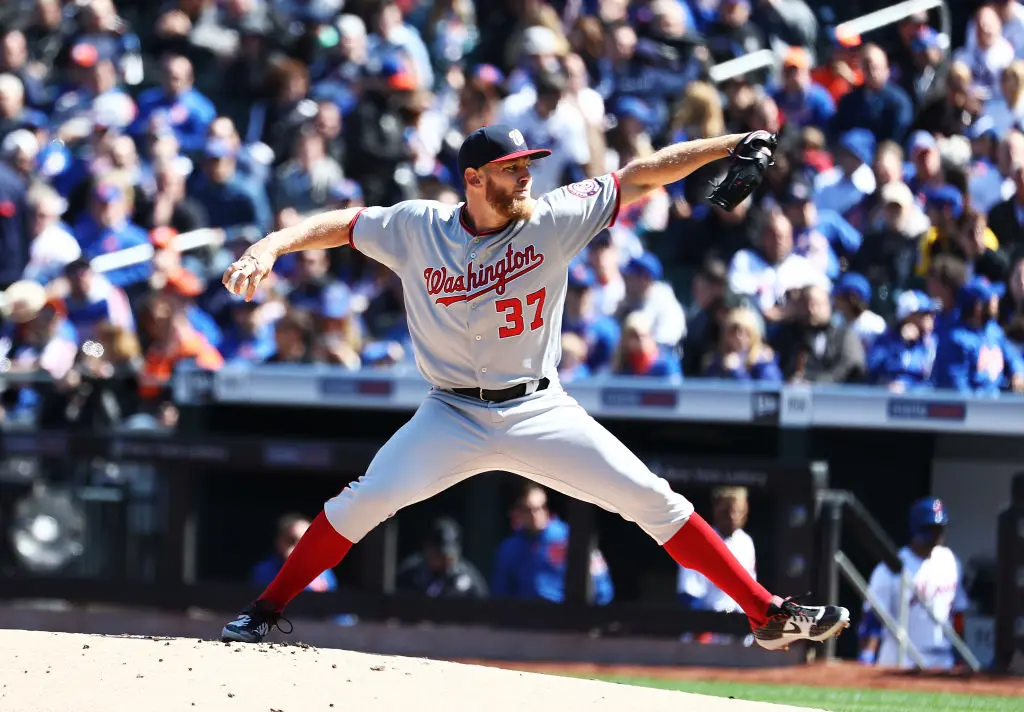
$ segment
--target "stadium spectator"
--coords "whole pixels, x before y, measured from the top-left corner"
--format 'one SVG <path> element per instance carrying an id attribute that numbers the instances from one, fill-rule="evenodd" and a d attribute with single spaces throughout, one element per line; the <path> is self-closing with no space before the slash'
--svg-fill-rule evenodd
<path id="1" fill-rule="evenodd" d="M 619 257 L 612 240 L 610 231 L 606 229 L 593 238 L 588 247 L 586 253 L 587 264 L 593 271 L 596 282 L 594 286 L 594 300 L 599 314 L 614 315 L 625 296 L 625 283 L 620 268 Z"/>
<path id="2" fill-rule="evenodd" d="M 108 182 L 97 183 L 91 195 L 89 212 L 74 225 L 74 233 L 81 246 L 83 256 L 90 259 L 149 243 L 149 238 L 145 230 L 131 221 L 132 206 L 124 186 L 108 178 Z M 146 290 L 146 283 L 152 273 L 152 264 L 148 259 L 133 265 L 116 268 L 106 273 L 106 278 L 114 285 L 126 290 L 130 296 L 137 296 Z"/>
<path id="3" fill-rule="evenodd" d="M 301 514 L 289 513 L 278 518 L 274 543 L 274 551 L 261 561 L 254 565 L 250 574 L 250 584 L 255 587 L 266 586 L 275 576 L 305 531 L 310 525 L 310 521 Z M 339 585 L 332 569 L 327 569 L 314 579 L 305 590 L 317 592 L 335 591 Z"/>
<path id="4" fill-rule="evenodd" d="M 1008 130 L 1015 126 L 1021 126 L 1024 119 L 1024 59 L 1017 58 L 1002 71 L 1000 78 L 1000 91 L 983 105 L 984 116 L 988 117 L 992 122 L 991 128 L 996 136 L 1005 135 Z M 1020 5 L 1014 2 L 1010 4 Z"/>
<path id="5" fill-rule="evenodd" d="M 879 208 L 877 218 L 872 218 L 869 229 L 865 233 L 863 243 L 850 263 L 850 270 L 864 275 L 873 288 L 904 285 L 914 275 L 919 253 L 918 246 L 929 226 L 929 221 L 920 210 L 910 189 L 906 184 L 898 181 L 885 184 L 879 191 Z"/>
<path id="6" fill-rule="evenodd" d="M 813 201 L 820 209 L 830 210 L 842 216 L 850 212 L 867 196 L 871 195 L 876 189 L 876 181 L 872 167 L 876 146 L 875 138 L 869 130 L 864 128 L 852 128 L 844 133 L 839 139 L 835 155 L 837 165 L 815 176 Z"/>
<path id="7" fill-rule="evenodd" d="M 996 395 L 1006 386 L 1017 392 L 1024 392 L 1024 357 L 1010 344 L 1001 328 L 989 319 L 993 294 L 991 286 L 981 279 L 969 280 L 960 290 L 956 304 L 959 314 L 947 333 L 940 334 L 934 369 L 936 387 L 981 395 Z"/>
<path id="8" fill-rule="evenodd" d="M 947 184 L 946 175 L 943 169 L 937 140 L 932 134 L 922 131 L 916 131 L 910 137 L 908 149 L 912 175 L 908 178 L 907 183 L 915 195 L 924 195 L 930 190 L 935 189 Z"/>
<path id="9" fill-rule="evenodd" d="M 26 196 L 26 189 L 24 181 L 16 172 L 0 160 L 0 250 L 4 258 L 0 261 L 0 287 L 6 288 L 21 277 L 28 259 L 28 237 L 25 224 Z"/>
<path id="10" fill-rule="evenodd" d="M 29 242 L 28 250 L 29 258 L 24 271 L 24 278 L 46 284 L 62 273 L 65 266 L 81 256 L 81 248 L 67 225 L 62 222 L 61 217 L 66 207 L 66 202 L 54 189 L 42 182 L 31 185 L 26 195 L 26 208 L 28 212 L 26 225 Z"/>
<path id="11" fill-rule="evenodd" d="M 1024 349 L 1024 257 L 1018 257 L 1013 264 L 1006 291 L 1000 302 L 998 316 L 998 322 L 1005 331 L 1010 342 L 1019 350 Z"/>
<path id="12" fill-rule="evenodd" d="M 919 26 L 904 47 L 909 50 L 909 54 L 899 67 L 899 73 L 895 80 L 911 99 L 917 108 L 943 96 L 950 63 L 948 52 L 949 39 L 945 35 L 927 26 Z M 905 37 L 901 32 L 901 40 Z"/>
<path id="13" fill-rule="evenodd" d="M 541 195 L 560 186 L 579 181 L 586 177 L 585 168 L 591 161 L 588 133 L 583 115 L 568 99 L 566 76 L 561 71 L 539 73 L 530 90 L 524 90 L 507 98 L 502 105 L 498 122 L 517 127 L 522 132 L 528 145 L 552 150 L 552 162 L 540 161 L 532 169 L 534 191 Z"/>
<path id="14" fill-rule="evenodd" d="M 569 526 L 549 511 L 546 491 L 538 485 L 531 483 L 526 485 L 515 501 L 510 512 L 511 535 L 500 544 L 496 556 L 490 588 L 493 596 L 526 599 L 544 599 L 558 603 L 564 601 L 566 565 L 569 537 Z M 612 580 L 602 554 L 596 549 L 591 553 L 590 574 L 595 604 L 605 605 L 614 598 L 614 589 Z"/>
<path id="15" fill-rule="evenodd" d="M 1009 41 L 1017 57 L 1024 57 L 1024 6 L 1017 0 L 1001 0 L 991 4 L 1001 22 L 1002 36 Z M 978 47 L 977 26 L 977 18 L 973 18 L 968 22 L 965 43 L 966 50 L 974 50 Z"/>
<path id="16" fill-rule="evenodd" d="M 985 214 L 968 208 L 964 214 L 956 234 L 953 252 L 964 259 L 968 277 L 980 276 L 992 283 L 1005 283 L 1009 270 L 1009 257 L 1004 249 L 995 250 L 990 247 L 991 241 L 994 236 L 988 226 Z"/>
<path id="17" fill-rule="evenodd" d="M 902 143 L 914 118 L 913 104 L 904 90 L 890 80 L 889 62 L 884 50 L 874 44 L 866 44 L 862 50 L 862 65 L 864 69 L 864 84 L 853 89 L 837 102 L 837 108 L 830 128 L 837 137 L 852 129 L 866 129 L 879 141 L 888 139 Z"/>
<path id="18" fill-rule="evenodd" d="M 861 65 L 861 53 L 862 39 L 859 35 L 840 31 L 830 31 L 825 39 L 826 47 L 826 58 L 811 73 L 812 79 L 825 88 L 836 103 L 854 88 L 863 85 L 864 75 Z"/>
<path id="19" fill-rule="evenodd" d="M 999 135 L 995 128 L 995 122 L 991 115 L 986 113 L 973 123 L 966 133 L 966 137 L 971 140 L 971 157 L 965 169 L 967 180 L 967 194 L 972 208 L 988 214 L 992 207 L 1003 199 L 1003 187 L 1005 181 L 997 166 L 997 148 L 1000 144 Z"/>
<path id="20" fill-rule="evenodd" d="M 707 354 L 717 347 L 719 336 L 720 312 L 723 307 L 728 278 L 727 267 L 721 260 L 710 259 L 705 261 L 694 278 L 691 288 L 690 310 L 687 316 L 687 332 L 683 343 L 682 366 L 685 376 L 698 375 L 705 362 Z"/>
<path id="21" fill-rule="evenodd" d="M 1014 182 L 1014 195 L 994 206 L 988 216 L 988 223 L 1000 246 L 1005 250 L 1016 252 L 1024 245 L 1024 161 L 1013 167 L 1011 176 Z"/>
<path id="22" fill-rule="evenodd" d="M 819 210 L 812 200 L 812 188 L 803 181 L 793 180 L 781 201 L 786 216 L 790 221 L 794 234 L 794 253 L 808 258 L 817 269 L 833 280 L 838 278 L 843 265 L 848 263 L 861 247 L 862 235 L 838 213 L 827 209 Z"/>
<path id="23" fill-rule="evenodd" d="M 920 291 L 906 291 L 901 294 L 897 302 L 896 323 L 877 339 L 869 351 L 867 361 L 869 382 L 885 386 L 894 393 L 930 388 L 937 345 L 934 330 L 934 316 L 940 305 Z"/>
<path id="24" fill-rule="evenodd" d="M 584 351 L 584 364 L 587 374 L 595 374 L 603 372 L 609 368 L 613 354 L 618 344 L 621 330 L 619 323 L 613 317 L 599 313 L 595 299 L 596 278 L 591 270 L 581 262 L 570 267 L 562 326 L 563 334 L 574 334 L 582 340 Z M 580 378 L 580 369 L 568 371 Z"/>
<path id="25" fill-rule="evenodd" d="M 749 514 L 748 490 L 744 487 L 718 487 L 712 493 L 712 522 L 714 529 L 722 538 L 728 548 L 750 574 L 756 578 L 756 550 L 752 537 L 744 530 Z M 740 611 L 739 605 L 698 572 L 680 567 L 678 577 L 677 589 L 680 601 L 690 609 L 732 613 Z"/>
<path id="26" fill-rule="evenodd" d="M 315 325 L 316 339 L 313 350 L 313 356 L 315 361 L 343 366 L 350 370 L 357 370 L 361 367 L 360 355 L 362 348 L 362 334 L 357 315 L 353 313 L 351 291 L 344 283 L 334 283 L 325 287 L 320 294 L 320 299 L 313 310 Z"/>
<path id="27" fill-rule="evenodd" d="M 663 270 L 660 261 L 651 253 L 644 253 L 633 258 L 623 267 L 622 272 L 625 284 L 625 295 L 619 306 L 618 315 L 620 322 L 624 322 L 626 317 L 635 313 L 643 313 L 650 324 L 651 334 L 655 341 L 660 347 L 673 348 L 681 342 L 686 332 L 685 314 L 670 285 L 663 280 Z"/>
<path id="28" fill-rule="evenodd" d="M 943 333 L 953 326 L 956 320 L 958 311 L 957 298 L 960 291 L 967 280 L 966 272 L 966 266 L 962 259 L 952 255 L 940 255 L 930 267 L 926 281 L 926 293 L 941 305 L 940 310 L 936 318 L 936 333 Z"/>
<path id="29" fill-rule="evenodd" d="M 188 189 L 208 216 L 210 226 L 225 230 L 229 241 L 248 234 L 266 233 L 270 230 L 272 222 L 270 205 L 264 187 L 247 180 L 238 172 L 237 149 L 222 139 L 214 138 L 206 141 L 199 174 L 193 176 L 194 180 Z"/>
<path id="30" fill-rule="evenodd" d="M 794 300 L 793 318 L 782 322 L 773 342 L 783 374 L 787 382 L 832 383 L 850 383 L 862 381 L 865 375 L 865 354 L 860 340 L 852 329 L 837 324 L 832 318 L 832 307 L 827 290 L 819 285 L 805 287 L 798 299 Z"/>
<path id="31" fill-rule="evenodd" d="M 782 306 L 789 291 L 801 289 L 811 284 L 828 282 L 825 274 L 808 259 L 793 252 L 793 230 L 791 224 L 782 212 L 774 212 L 766 219 L 762 232 L 761 250 L 743 250 L 735 254 L 729 268 L 729 289 L 735 294 L 747 296 L 756 301 L 758 307 L 767 321 L 776 322 L 782 318 Z"/>
<path id="32" fill-rule="evenodd" d="M 462 535 L 460 526 L 449 517 L 441 517 L 434 521 L 422 545 L 421 551 L 411 555 L 399 564 L 396 574 L 395 585 L 397 591 L 415 592 L 436 598 L 486 598 L 490 593 L 484 578 L 474 565 L 462 556 Z"/>
<path id="33" fill-rule="evenodd" d="M 44 114 L 29 107 L 26 98 L 26 92 L 24 82 L 18 75 L 11 73 L 2 73 L 0 77 L 0 141 L 4 140 L 8 135 L 15 131 L 37 126 L 41 124 L 45 125 L 47 120 Z"/>
<path id="34" fill-rule="evenodd" d="M 209 220 L 205 207 L 187 192 L 187 177 L 184 171 L 191 166 L 185 166 L 178 156 L 168 158 L 162 157 L 153 162 L 151 167 L 152 183 L 151 192 L 142 192 L 135 213 L 139 225 L 148 230 L 161 227 L 169 227 L 179 233 L 186 233 L 208 226 Z"/>
<path id="35" fill-rule="evenodd" d="M 217 370 L 223 366 L 223 358 L 217 349 L 191 325 L 183 307 L 169 295 L 157 292 L 149 296 L 141 309 L 140 325 L 145 342 L 149 344 L 145 351 L 144 362 L 140 376 L 140 396 L 150 408 L 159 409 L 169 394 L 170 382 L 175 367 L 181 360 L 194 360 L 198 367 L 207 370 Z"/>
<path id="36" fill-rule="evenodd" d="M 834 307 L 839 323 L 848 327 L 858 336 L 864 348 L 865 353 L 869 352 L 876 338 L 886 330 L 886 320 L 869 308 L 873 298 L 870 282 L 862 275 L 851 271 L 844 274 L 836 286 L 834 292 Z"/>
<path id="37" fill-rule="evenodd" d="M 922 130 L 943 137 L 964 135 L 968 127 L 983 113 L 984 103 L 974 91 L 972 87 L 972 71 L 968 64 L 955 60 L 950 67 L 944 96 L 932 100 L 921 108 L 912 126 L 912 130 Z"/>
<path id="38" fill-rule="evenodd" d="M 86 259 L 77 258 L 64 267 L 63 272 L 67 287 L 61 286 L 59 290 L 63 295 L 64 309 L 68 322 L 74 327 L 80 341 L 97 338 L 97 329 L 104 323 L 131 333 L 135 332 L 135 322 L 129 297 L 123 290 L 113 284 L 103 275 L 97 273 Z"/>
<path id="39" fill-rule="evenodd" d="M 309 124 L 295 137 L 295 146 L 290 158 L 277 169 L 274 180 L 275 185 L 272 203 L 279 216 L 282 210 L 291 209 L 303 215 L 324 208 L 329 200 L 329 189 L 344 178 L 341 166 L 327 154 L 326 140 L 316 130 L 314 125 Z"/>
<path id="40" fill-rule="evenodd" d="M 707 31 L 709 51 L 714 62 L 719 63 L 758 51 L 766 46 L 766 39 L 761 28 L 750 22 L 751 6 L 749 0 L 723 0 L 719 3 L 717 18 L 710 26 Z"/>
<path id="41" fill-rule="evenodd" d="M 268 317 L 268 312 L 263 307 L 263 297 L 258 295 L 251 302 L 237 297 L 232 298 L 230 304 L 226 309 L 229 314 L 230 322 L 224 330 L 224 336 L 221 347 L 221 352 L 226 362 L 251 362 L 260 363 L 272 356 L 277 348 L 274 337 L 274 325 Z"/>
<path id="42" fill-rule="evenodd" d="M 170 128 L 174 133 L 183 151 L 190 154 L 198 152 L 205 144 L 208 125 L 217 115 L 216 109 L 210 100 L 194 88 L 194 77 L 192 63 L 185 57 L 172 55 L 164 59 L 163 68 L 162 86 L 147 90 L 140 94 L 137 101 L 138 107 L 137 117 L 129 130 L 136 136 L 155 123 Z"/>
<path id="43" fill-rule="evenodd" d="M 810 75 L 811 59 L 809 52 L 802 47 L 790 47 L 783 60 L 783 76 L 781 86 L 774 92 L 773 96 L 780 110 L 784 112 L 788 123 L 803 127 L 808 125 L 827 130 L 836 110 L 835 102 L 826 89 L 812 80 Z"/>
<path id="44" fill-rule="evenodd" d="M 611 369 L 613 374 L 631 376 L 665 377 L 670 376 L 678 377 L 681 373 L 679 361 L 670 348 L 660 345 L 655 338 L 650 316 L 642 312 L 634 312 L 627 315 L 622 322 L 622 334 L 617 348 L 612 358 Z"/>
<path id="45" fill-rule="evenodd" d="M 307 313 L 295 309 L 281 316 L 274 324 L 274 337 L 275 349 L 273 354 L 266 359 L 265 363 L 313 363 L 313 349 L 314 335 L 312 322 Z"/>
<path id="46" fill-rule="evenodd" d="M 955 61 L 962 62 L 970 68 L 972 76 L 972 88 L 979 99 L 985 101 L 999 94 L 1001 75 L 1014 59 L 1014 46 L 1002 35 L 1002 22 L 996 10 L 990 5 L 979 7 L 975 14 L 974 23 L 974 33 L 975 43 L 960 49 L 952 55 Z"/>
<path id="47" fill-rule="evenodd" d="M 931 262 L 937 255 L 947 253 L 957 254 L 956 240 L 964 219 L 964 197 L 957 188 L 951 185 L 944 185 L 927 191 L 925 195 L 926 212 L 932 224 L 924 239 L 920 243 L 920 252 L 917 263 L 916 274 L 921 277 L 927 274 Z M 980 239 L 985 249 L 998 250 L 999 244 L 994 233 L 986 226 L 982 226 Z"/>
<path id="48" fill-rule="evenodd" d="M 589 356 L 589 348 L 587 342 L 576 333 L 569 331 L 563 331 L 561 339 L 561 358 L 557 367 L 559 379 L 562 383 L 570 383 L 588 378 L 593 374 L 588 366 Z"/>
<path id="49" fill-rule="evenodd" d="M 782 382 L 782 376 L 772 350 L 763 340 L 762 323 L 751 309 L 742 307 L 730 311 L 725 318 L 718 351 L 706 366 L 703 373 L 704 377 L 734 380 L 750 380 L 770 382 Z"/>
<path id="50" fill-rule="evenodd" d="M 23 31 L 15 27 L 8 27 L 0 31 L 0 73 L 13 75 L 21 81 L 24 95 L 24 104 L 32 109 L 41 110 L 47 106 L 47 92 L 41 77 L 44 73 L 38 65 L 33 66 L 29 52 L 29 46 L 27 38 Z"/>

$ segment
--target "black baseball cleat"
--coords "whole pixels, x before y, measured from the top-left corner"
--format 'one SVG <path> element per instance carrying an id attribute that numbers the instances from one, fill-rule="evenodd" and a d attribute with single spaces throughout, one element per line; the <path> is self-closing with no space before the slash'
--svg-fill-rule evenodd
<path id="1" fill-rule="evenodd" d="M 781 605 L 771 604 L 767 612 L 769 617 L 767 622 L 753 630 L 753 635 L 760 646 L 769 650 L 784 650 L 792 643 L 802 640 L 821 642 L 839 634 L 843 630 L 849 626 L 849 612 L 846 608 L 832 605 L 820 606 L 801 606 L 786 598 Z"/>
<path id="2" fill-rule="evenodd" d="M 244 608 L 235 620 L 226 624 L 222 630 L 221 641 L 230 642 L 260 643 L 274 626 L 288 635 L 292 630 L 291 623 L 278 612 L 274 610 L 265 602 L 258 600 Z M 281 620 L 288 624 L 288 631 L 279 627 Z"/>

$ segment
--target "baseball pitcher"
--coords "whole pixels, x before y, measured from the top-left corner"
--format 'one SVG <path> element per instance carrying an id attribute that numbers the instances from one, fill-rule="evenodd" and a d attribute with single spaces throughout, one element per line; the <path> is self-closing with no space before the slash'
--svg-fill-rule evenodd
<path id="1" fill-rule="evenodd" d="M 393 270 L 402 279 L 409 328 L 419 371 L 432 387 L 418 411 L 378 452 L 365 474 L 328 501 L 269 587 L 222 630 L 222 639 L 257 643 L 280 621 L 286 604 L 323 570 L 337 566 L 353 544 L 401 508 L 430 497 L 478 473 L 494 470 L 510 471 L 634 521 L 680 565 L 700 572 L 738 603 L 749 618 L 757 641 L 766 649 L 783 649 L 797 640 L 824 641 L 848 625 L 849 611 L 837 606 L 803 606 L 771 594 L 747 573 L 695 508 L 582 409 L 558 383 L 561 329 L 569 263 L 597 233 L 613 224 L 621 208 L 713 161 L 732 156 L 729 174 L 710 199 L 728 209 L 739 203 L 755 188 L 769 165 L 776 138 L 765 131 L 678 143 L 612 173 L 568 185 L 535 199 L 531 194 L 531 164 L 552 152 L 528 147 L 520 130 L 495 124 L 471 133 L 460 148 L 459 161 L 467 201 L 455 206 L 424 200 L 405 201 L 390 207 L 349 208 L 316 215 L 258 241 L 224 272 L 223 282 L 232 293 L 251 299 L 279 256 L 296 251 L 350 246 Z"/>

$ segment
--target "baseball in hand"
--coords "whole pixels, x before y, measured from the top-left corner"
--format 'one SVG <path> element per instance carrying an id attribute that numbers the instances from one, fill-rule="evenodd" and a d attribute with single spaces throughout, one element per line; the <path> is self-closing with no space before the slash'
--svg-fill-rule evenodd
<path id="1" fill-rule="evenodd" d="M 231 292 L 236 295 L 244 294 L 248 289 L 250 281 L 248 277 L 241 271 L 236 271 L 230 281 L 228 287 Z"/>

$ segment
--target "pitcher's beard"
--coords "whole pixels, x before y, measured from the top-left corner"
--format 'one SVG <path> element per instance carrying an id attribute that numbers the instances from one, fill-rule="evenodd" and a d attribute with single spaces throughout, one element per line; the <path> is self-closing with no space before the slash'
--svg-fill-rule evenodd
<path id="1" fill-rule="evenodd" d="M 503 191 L 499 189 L 492 183 L 488 182 L 485 186 L 485 198 L 492 209 L 510 221 L 528 221 L 532 215 L 535 205 L 534 199 L 528 194 L 517 194 L 511 191 Z"/>

